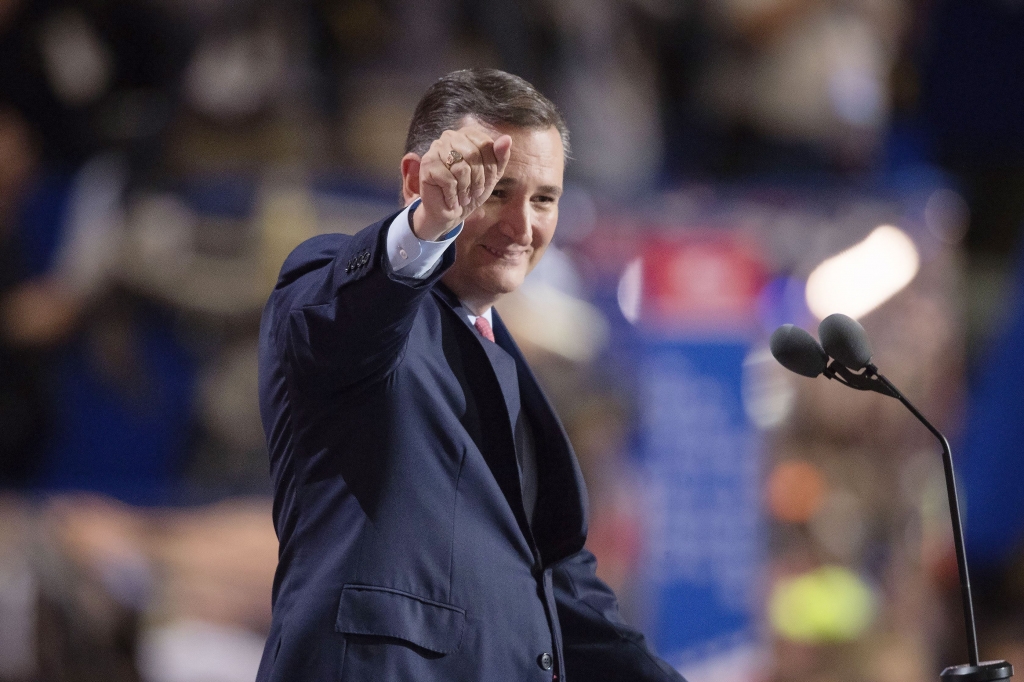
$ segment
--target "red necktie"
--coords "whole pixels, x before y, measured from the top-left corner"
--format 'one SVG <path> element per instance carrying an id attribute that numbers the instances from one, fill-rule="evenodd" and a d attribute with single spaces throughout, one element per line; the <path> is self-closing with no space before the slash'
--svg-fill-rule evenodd
<path id="1" fill-rule="evenodd" d="M 480 316 L 475 319 L 474 324 L 476 328 L 483 337 L 492 342 L 495 342 L 495 338 L 491 326 L 485 317 Z"/>

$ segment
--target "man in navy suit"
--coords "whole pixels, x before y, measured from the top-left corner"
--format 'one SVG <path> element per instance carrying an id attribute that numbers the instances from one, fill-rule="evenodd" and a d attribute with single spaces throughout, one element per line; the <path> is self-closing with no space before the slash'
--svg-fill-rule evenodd
<path id="1" fill-rule="evenodd" d="M 414 115 L 401 168 L 405 209 L 351 236 L 323 234 L 300 245 L 288 258 L 262 318 L 260 345 L 260 400 L 276 494 L 273 514 L 281 548 L 273 595 L 273 620 L 258 677 L 258 681 L 515 682 L 533 680 L 680 682 L 683 678 L 649 651 L 641 635 L 621 621 L 613 592 L 596 577 L 594 556 L 583 548 L 586 537 L 586 493 L 576 459 L 560 423 L 492 304 L 518 287 L 543 254 L 555 231 L 569 134 L 556 108 L 524 80 L 499 71 L 474 70 L 451 73 L 428 89 Z"/>

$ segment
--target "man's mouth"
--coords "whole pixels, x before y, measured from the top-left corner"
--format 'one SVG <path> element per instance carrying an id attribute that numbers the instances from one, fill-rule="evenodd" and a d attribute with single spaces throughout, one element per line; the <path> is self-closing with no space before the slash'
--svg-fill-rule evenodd
<path id="1" fill-rule="evenodd" d="M 485 245 L 481 245 L 486 251 L 496 258 L 509 261 L 514 261 L 525 255 L 528 252 L 524 249 L 498 249 Z"/>

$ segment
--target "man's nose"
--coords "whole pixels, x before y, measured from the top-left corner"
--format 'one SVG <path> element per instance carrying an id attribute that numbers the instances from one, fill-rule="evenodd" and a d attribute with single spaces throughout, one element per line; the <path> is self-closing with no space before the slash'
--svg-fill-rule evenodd
<path id="1" fill-rule="evenodd" d="M 510 202 L 506 204 L 502 222 L 503 232 L 511 239 L 514 244 L 525 246 L 532 242 L 532 217 L 530 204 L 527 200 L 523 202 Z"/>

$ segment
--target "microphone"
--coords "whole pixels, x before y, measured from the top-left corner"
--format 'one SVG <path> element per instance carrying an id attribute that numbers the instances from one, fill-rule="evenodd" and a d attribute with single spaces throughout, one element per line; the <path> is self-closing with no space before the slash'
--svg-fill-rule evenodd
<path id="1" fill-rule="evenodd" d="M 772 335 L 770 341 L 771 352 L 778 362 L 788 369 L 798 374 L 811 378 L 815 378 L 825 370 L 828 363 L 828 356 L 820 344 L 806 331 L 791 324 L 786 324 L 779 327 Z"/>
<path id="2" fill-rule="evenodd" d="M 841 314 L 834 314 L 823 320 L 819 329 L 821 344 L 803 329 L 791 324 L 782 325 L 772 334 L 769 345 L 772 353 L 778 362 L 788 369 L 803 376 L 814 378 L 821 374 L 859 390 L 870 390 L 894 397 L 898 397 L 872 372 L 854 373 L 851 369 L 861 370 L 870 366 L 871 348 L 862 326 L 853 319 Z M 829 363 L 829 356 L 835 359 Z"/>
<path id="3" fill-rule="evenodd" d="M 864 328 L 855 320 L 845 315 L 837 313 L 828 316 L 820 322 L 818 333 L 824 351 L 830 356 L 850 370 L 859 371 L 869 364 L 872 356 L 871 348 Z"/>
<path id="4" fill-rule="evenodd" d="M 942 682 L 995 682 L 1012 678 L 1013 666 L 1005 660 L 980 662 L 979 657 L 972 597 L 951 453 L 948 441 L 871 362 L 872 351 L 865 331 L 858 321 L 838 313 L 827 316 L 819 325 L 820 344 L 807 332 L 790 324 L 779 327 L 772 335 L 770 345 L 772 354 L 785 368 L 813 379 L 820 374 L 858 390 L 871 390 L 897 399 L 939 440 L 943 451 L 943 464 L 957 560 L 970 664 L 945 668 L 940 675 Z"/>

